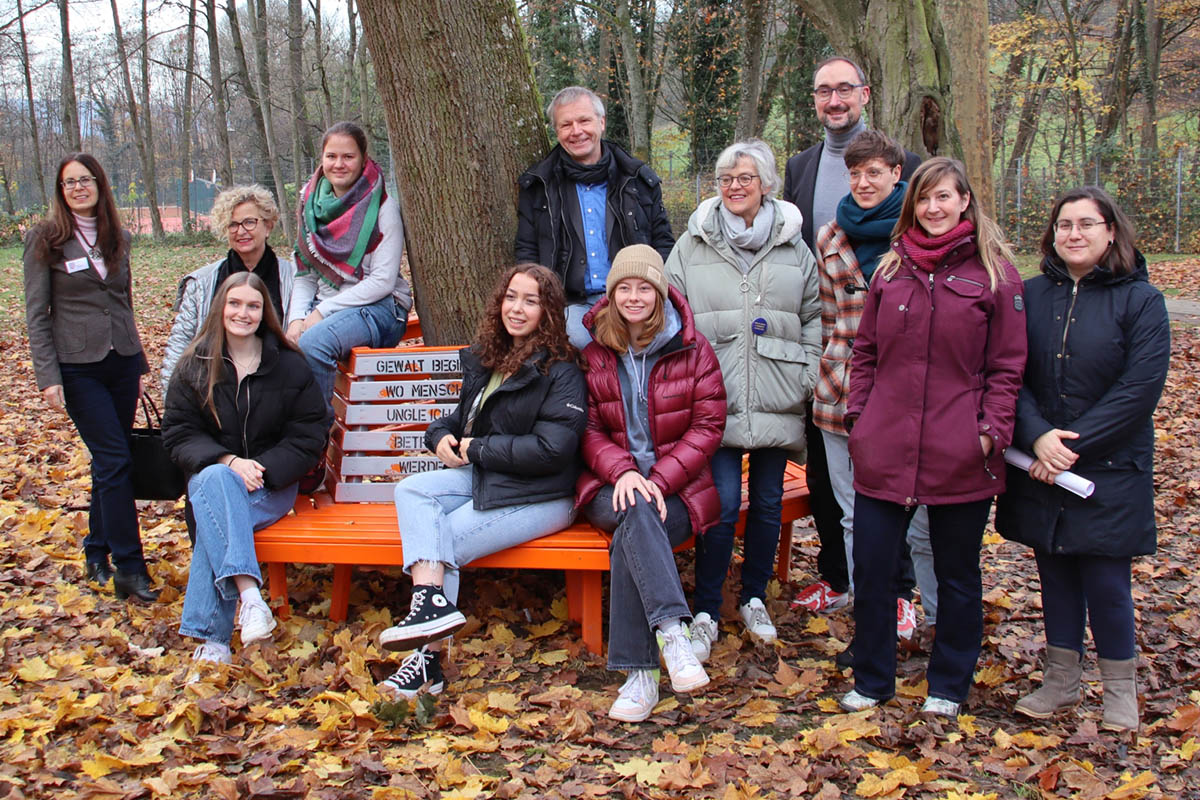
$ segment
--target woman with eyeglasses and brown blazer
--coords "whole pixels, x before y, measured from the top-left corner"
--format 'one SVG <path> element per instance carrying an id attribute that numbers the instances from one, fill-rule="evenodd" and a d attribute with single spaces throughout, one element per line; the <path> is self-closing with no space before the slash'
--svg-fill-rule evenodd
<path id="1" fill-rule="evenodd" d="M 131 235 L 122 229 L 109 181 L 98 161 L 88 153 L 73 153 L 64 158 L 58 166 L 53 205 L 48 217 L 27 234 L 23 259 L 27 325 L 36 381 L 48 406 L 67 411 L 92 457 L 92 496 L 88 533 L 83 542 L 87 579 L 105 585 L 111 577 L 117 597 L 154 601 L 159 593 L 152 588 L 143 553 L 134 498 L 130 436 L 143 375 L 149 370 L 134 320 L 129 256 Z"/>

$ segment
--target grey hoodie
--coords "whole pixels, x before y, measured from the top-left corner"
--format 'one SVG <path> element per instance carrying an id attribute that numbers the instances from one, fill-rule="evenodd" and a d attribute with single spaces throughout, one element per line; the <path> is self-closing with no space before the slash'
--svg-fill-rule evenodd
<path id="1" fill-rule="evenodd" d="M 665 301 L 664 326 L 645 349 L 635 353 L 632 347 L 619 357 L 617 373 L 624 407 L 629 450 L 643 475 L 647 476 L 657 460 L 650 434 L 648 405 L 649 375 L 666 346 L 682 330 L 682 321 L 678 312 L 670 301 Z"/>

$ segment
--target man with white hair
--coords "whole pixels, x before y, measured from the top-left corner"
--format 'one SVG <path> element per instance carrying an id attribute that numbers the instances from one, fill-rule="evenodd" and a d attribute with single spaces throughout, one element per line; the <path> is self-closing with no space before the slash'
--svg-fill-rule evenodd
<path id="1" fill-rule="evenodd" d="M 545 111 L 559 143 L 547 158 L 531 166 L 519 177 L 518 224 L 514 253 L 518 262 L 536 262 L 553 270 L 563 282 L 567 298 L 567 332 L 573 345 L 582 349 L 592 338 L 582 324 L 582 316 L 604 293 L 612 256 L 622 248 L 634 244 L 649 244 L 666 260 L 675 242 L 661 195 L 661 180 L 650 167 L 604 137 L 606 119 L 603 102 L 593 91 L 573 85 L 558 92 Z"/>

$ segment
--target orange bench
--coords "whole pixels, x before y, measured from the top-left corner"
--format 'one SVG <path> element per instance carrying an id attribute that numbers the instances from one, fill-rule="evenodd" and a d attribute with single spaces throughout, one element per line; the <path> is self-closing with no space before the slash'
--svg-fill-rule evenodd
<path id="1" fill-rule="evenodd" d="M 391 501 L 393 484 L 405 474 L 439 467 L 436 457 L 420 451 L 424 426 L 456 403 L 457 389 L 450 361 L 457 362 L 457 348 L 402 347 L 384 350 L 356 349 L 337 380 L 334 405 L 337 418 L 329 451 L 330 472 L 326 485 L 333 495 L 300 496 L 294 512 L 254 535 L 259 560 L 267 564 L 270 595 L 284 617 L 289 612 L 285 566 L 290 563 L 331 564 L 334 568 L 329 618 L 342 622 L 347 616 L 354 566 L 399 566 L 403 564 L 401 539 Z M 560 569 L 565 571 L 569 618 L 581 624 L 583 643 L 597 654 L 602 650 L 602 573 L 609 569 L 608 536 L 583 521 L 567 529 L 479 559 L 467 566 L 527 569 Z M 786 582 L 790 566 L 792 522 L 809 514 L 808 496 L 803 467 L 789 462 L 785 477 L 782 529 L 777 560 L 777 577 Z M 744 503 L 738 533 L 744 526 Z"/>

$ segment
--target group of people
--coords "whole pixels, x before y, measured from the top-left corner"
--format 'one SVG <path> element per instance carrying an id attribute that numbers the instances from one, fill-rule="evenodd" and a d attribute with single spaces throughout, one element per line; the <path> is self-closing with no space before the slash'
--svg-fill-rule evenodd
<path id="1" fill-rule="evenodd" d="M 805 459 L 820 542 L 819 581 L 798 594 L 796 605 L 821 613 L 854 604 L 855 640 L 838 662 L 853 667 L 854 687 L 839 702 L 849 712 L 875 707 L 895 694 L 896 646 L 918 628 L 911 593 L 917 586 L 932 638 L 925 712 L 954 717 L 967 697 L 983 639 L 981 541 L 995 496 L 997 530 L 1035 549 L 1048 648 L 1042 687 L 1015 704 L 1018 712 L 1044 718 L 1079 701 L 1085 622 L 1091 623 L 1104 683 L 1103 725 L 1118 730 L 1138 727 L 1131 557 L 1155 552 L 1152 413 L 1165 382 L 1170 330 L 1161 294 L 1151 286 L 1128 220 L 1102 188 L 1079 188 L 1058 199 L 1041 242 L 1041 274 L 1022 283 L 1000 229 L 980 208 L 962 164 L 946 157 L 921 160 L 861 120 L 871 90 L 857 64 L 835 57 L 817 66 L 813 94 L 825 141 L 789 160 L 783 181 L 769 146 L 754 138 L 728 146 L 714 165 L 716 196 L 700 204 L 675 242 L 654 172 L 603 136 L 606 118 L 601 98 L 579 86 L 561 90 L 546 110 L 559 146 L 520 176 L 516 265 L 500 275 L 463 361 L 458 409 L 429 426 L 424 442 L 446 468 L 409 477 L 395 485 L 396 512 L 413 593 L 407 615 L 379 636 L 382 648 L 410 653 L 380 686 L 401 696 L 444 690 L 441 649 L 467 619 L 459 607 L 459 569 L 475 559 L 566 527 L 580 513 L 611 536 L 608 667 L 627 674 L 609 714 L 624 722 L 648 719 L 658 701 L 660 662 L 675 692 L 695 692 L 710 682 L 704 666 L 717 643 L 745 476 L 747 496 L 738 616 L 749 635 L 767 643 L 778 636 L 765 601 L 780 529 L 783 474 L 788 458 Z M 213 209 L 213 231 L 228 236 L 228 255 L 184 278 L 164 366 L 166 446 L 186 472 L 196 538 L 180 632 L 201 639 L 195 659 L 228 663 L 235 625 L 244 644 L 270 635 L 276 623 L 262 598 L 252 532 L 284 515 L 326 446 L 335 363 L 355 345 L 390 346 L 401 337 L 411 294 L 399 271 L 402 221 L 357 126 L 339 122 L 324 136 L 321 165 L 303 190 L 296 258 L 276 255 L 266 242 L 279 213 L 265 189 L 241 186 L 222 193 Z M 75 153 L 60 164 L 54 210 L 28 237 L 25 266 L 29 331 L 38 383 L 50 404 L 64 404 L 93 456 L 93 504 L 85 551 L 88 577 L 145 600 L 155 597 L 141 552 L 125 440 L 146 365 L 132 315 L 128 248 L 104 173 L 92 157 Z M 695 535 L 695 586 L 689 607 L 673 549 Z M 1067 469 L 1095 483 L 1093 497 L 1080 499 L 1054 484 Z M 1005 464 L 1010 445 L 1033 455 L 1028 472 Z"/>

